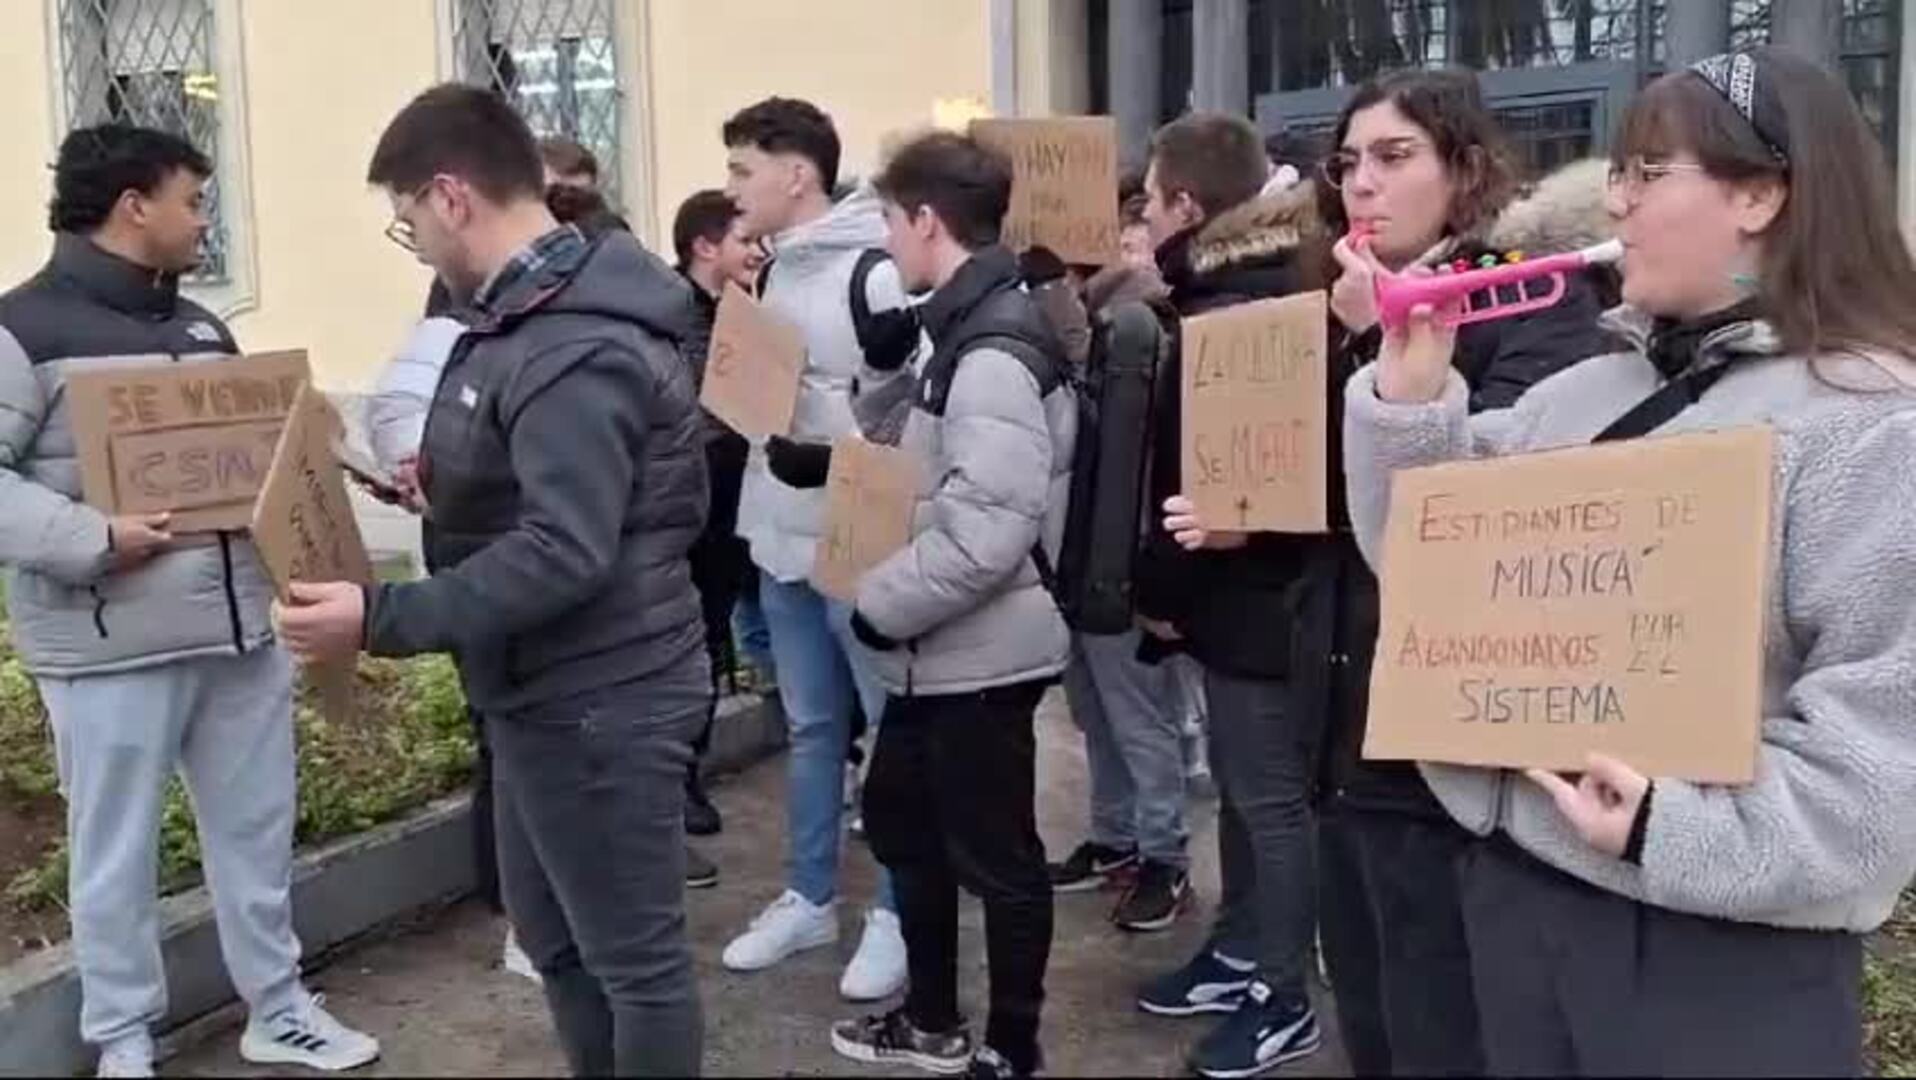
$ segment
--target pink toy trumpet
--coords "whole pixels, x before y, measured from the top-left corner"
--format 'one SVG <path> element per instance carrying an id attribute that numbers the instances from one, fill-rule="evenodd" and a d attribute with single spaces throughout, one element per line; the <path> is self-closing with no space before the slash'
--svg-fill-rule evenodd
<path id="1" fill-rule="evenodd" d="M 1592 266 L 1620 261 L 1623 253 L 1621 243 L 1613 240 L 1577 251 L 1480 269 L 1424 276 L 1378 274 L 1374 280 L 1377 309 L 1382 323 L 1391 329 L 1406 325 L 1413 307 L 1431 305 L 1438 324 L 1455 326 L 1522 314 L 1552 306 L 1562 299 L 1567 289 L 1565 275 Z M 1547 277 L 1550 291 L 1538 296 L 1505 301 L 1496 293 L 1499 287 L 1516 286 Z M 1486 292 L 1487 300 L 1473 305 L 1472 296 Z"/>

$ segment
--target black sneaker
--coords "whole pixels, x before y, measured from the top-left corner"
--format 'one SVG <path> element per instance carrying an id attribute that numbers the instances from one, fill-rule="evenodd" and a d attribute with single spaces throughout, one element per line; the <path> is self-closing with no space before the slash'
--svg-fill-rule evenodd
<path id="1" fill-rule="evenodd" d="M 689 846 L 686 849 L 686 873 L 684 885 L 689 889 L 702 889 L 715 887 L 719 880 L 719 872 L 715 864 Z"/>
<path id="2" fill-rule="evenodd" d="M 1064 862 L 1049 864 L 1048 869 L 1054 892 L 1067 893 L 1090 891 L 1104 887 L 1112 878 L 1134 867 L 1139 862 L 1136 851 L 1124 851 L 1088 841 L 1080 844 Z"/>
<path id="3" fill-rule="evenodd" d="M 1145 985 L 1137 1000 L 1138 1007 L 1145 1012 L 1163 1016 L 1189 1016 L 1204 1013 L 1232 1013 L 1238 1010 L 1254 980 L 1254 970 L 1232 966 L 1207 947 L 1185 966 Z"/>
<path id="4" fill-rule="evenodd" d="M 704 789 L 703 783 L 695 773 L 688 780 L 686 787 L 685 806 L 685 827 L 688 834 L 694 836 L 711 836 L 722 832 L 722 817 Z"/>
<path id="5" fill-rule="evenodd" d="M 941 1075 L 960 1075 L 966 1073 L 973 1061 L 972 1041 L 969 1033 L 962 1025 L 945 1034 L 920 1031 L 908 1018 L 903 1007 L 889 1013 L 836 1023 L 832 1026 L 831 1039 L 834 1052 L 852 1060 L 875 1064 L 905 1064 Z"/>
<path id="6" fill-rule="evenodd" d="M 1278 1066 L 1311 1055 L 1320 1049 L 1322 1040 L 1315 1014 L 1307 998 L 1279 998 L 1262 981 L 1253 983 L 1241 1008 L 1200 1043 L 1193 1053 L 1190 1064 L 1199 1075 L 1216 1080 L 1233 1080 L 1255 1076 Z"/>
<path id="7" fill-rule="evenodd" d="M 991 1047 L 985 1046 L 977 1051 L 966 1074 L 972 1080 L 1020 1080 L 1038 1075 L 1037 1071 L 1019 1073 L 1010 1062 Z"/>
<path id="8" fill-rule="evenodd" d="M 1189 905 L 1192 891 L 1188 873 L 1181 868 L 1147 859 L 1142 861 L 1134 881 L 1114 910 L 1111 920 L 1121 929 L 1136 932 L 1151 932 L 1169 928 Z"/>

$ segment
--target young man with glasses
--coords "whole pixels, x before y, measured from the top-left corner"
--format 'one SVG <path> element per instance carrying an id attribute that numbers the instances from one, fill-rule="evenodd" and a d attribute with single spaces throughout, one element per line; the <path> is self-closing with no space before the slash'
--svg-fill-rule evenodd
<path id="1" fill-rule="evenodd" d="M 523 120 L 498 96 L 449 84 L 427 91 L 398 114 L 378 143 L 367 178 L 389 195 L 404 236 L 455 291 L 472 297 L 473 322 L 447 362 L 427 424 L 418 495 L 433 519 L 427 554 L 436 572 L 424 581 L 368 587 L 337 583 L 294 586 L 292 603 L 274 612 L 284 641 L 301 660 L 453 652 L 471 703 L 485 716 L 495 762 L 498 845 L 506 908 L 541 977 L 566 1057 L 576 1075 L 695 1075 L 701 1067 L 702 1024 L 683 908 L 683 780 L 711 693 L 699 606 L 686 555 L 704 523 L 707 495 L 696 398 L 678 347 L 690 330 L 691 295 L 677 274 L 618 230 L 591 242 L 549 212 L 536 145 Z"/>

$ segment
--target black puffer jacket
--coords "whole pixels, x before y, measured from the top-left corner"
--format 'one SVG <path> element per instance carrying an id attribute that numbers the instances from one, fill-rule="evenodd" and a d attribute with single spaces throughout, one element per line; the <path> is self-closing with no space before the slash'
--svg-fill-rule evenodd
<path id="1" fill-rule="evenodd" d="M 1303 537 L 1256 533 L 1241 550 L 1189 553 L 1181 550 L 1161 528 L 1148 528 L 1135 573 L 1137 608 L 1144 617 L 1173 624 L 1183 637 L 1182 648 L 1206 666 L 1242 678 L 1281 679 L 1291 672 L 1288 608 L 1313 540 Z M 1307 188 L 1248 203 L 1163 244 L 1157 256 L 1169 292 L 1169 305 L 1179 319 L 1314 287 L 1305 240 L 1316 223 Z M 1155 526 L 1164 500 L 1181 491 L 1181 349 L 1172 349 L 1170 369 L 1159 374 L 1150 438 L 1149 518 Z M 1147 657 L 1163 647 L 1147 639 Z"/>
<path id="2" fill-rule="evenodd" d="M 472 706 L 491 716 L 658 674 L 691 658 L 703 645 L 701 610 L 686 558 L 707 514 L 707 486 L 699 414 L 691 373 L 679 350 L 690 329 L 692 300 L 683 281 L 626 233 L 613 233 L 566 251 L 513 283 L 465 335 L 449 360 L 427 423 L 420 469 L 433 520 L 428 557 L 436 572 L 428 581 L 380 586 L 368 595 L 367 647 L 379 655 L 453 651 Z"/>
<path id="3" fill-rule="evenodd" d="M 1326 719 L 1319 774 L 1321 796 L 1356 808 L 1413 813 L 1448 819 L 1412 763 L 1365 761 L 1360 757 L 1368 709 L 1369 678 L 1379 625 L 1378 583 L 1351 536 L 1342 475 L 1343 384 L 1351 374 L 1375 359 L 1381 336 L 1375 331 L 1353 338 L 1334 323 L 1331 335 L 1331 429 L 1336 531 L 1312 561 L 1299 597 L 1296 649 L 1300 693 L 1322 705 L 1311 712 Z M 1472 413 L 1510 407 L 1531 386 L 1571 364 L 1615 350 L 1616 344 L 1597 323 L 1612 289 L 1607 269 L 1569 279 L 1567 296 L 1555 306 L 1527 315 L 1460 327 L 1453 364 L 1469 385 Z M 1451 257 L 1474 262 L 1489 253 L 1538 255 L 1578 249 L 1607 239 L 1611 228 L 1602 210 L 1603 162 L 1579 162 L 1545 179 L 1524 199 L 1509 207 L 1483 238 L 1461 243 Z"/>

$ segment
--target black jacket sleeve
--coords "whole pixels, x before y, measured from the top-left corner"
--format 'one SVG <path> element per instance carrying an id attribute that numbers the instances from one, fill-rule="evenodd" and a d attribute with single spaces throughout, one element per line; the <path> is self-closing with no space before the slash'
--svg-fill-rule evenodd
<path id="1" fill-rule="evenodd" d="M 1470 411 L 1474 413 L 1510 407 L 1532 386 L 1559 371 L 1585 359 L 1615 351 L 1617 345 L 1600 325 L 1602 306 L 1596 289 L 1585 274 L 1571 274 L 1566 281 L 1566 296 L 1555 305 L 1528 314 L 1463 327 L 1458 336 L 1458 366 L 1470 389 Z"/>
<path id="2" fill-rule="evenodd" d="M 380 586 L 368 595 L 367 649 L 377 655 L 400 656 L 439 651 L 463 651 L 537 627 L 588 600 L 600 589 L 615 566 L 628 506 L 640 494 L 634 490 L 635 469 L 647 431 L 642 390 L 635 385 L 645 366 L 637 356 L 603 347 L 555 372 L 539 372 L 535 359 L 518 382 L 507 420 L 510 461 L 521 495 L 519 519 L 514 529 L 460 564 L 425 581 Z"/>

